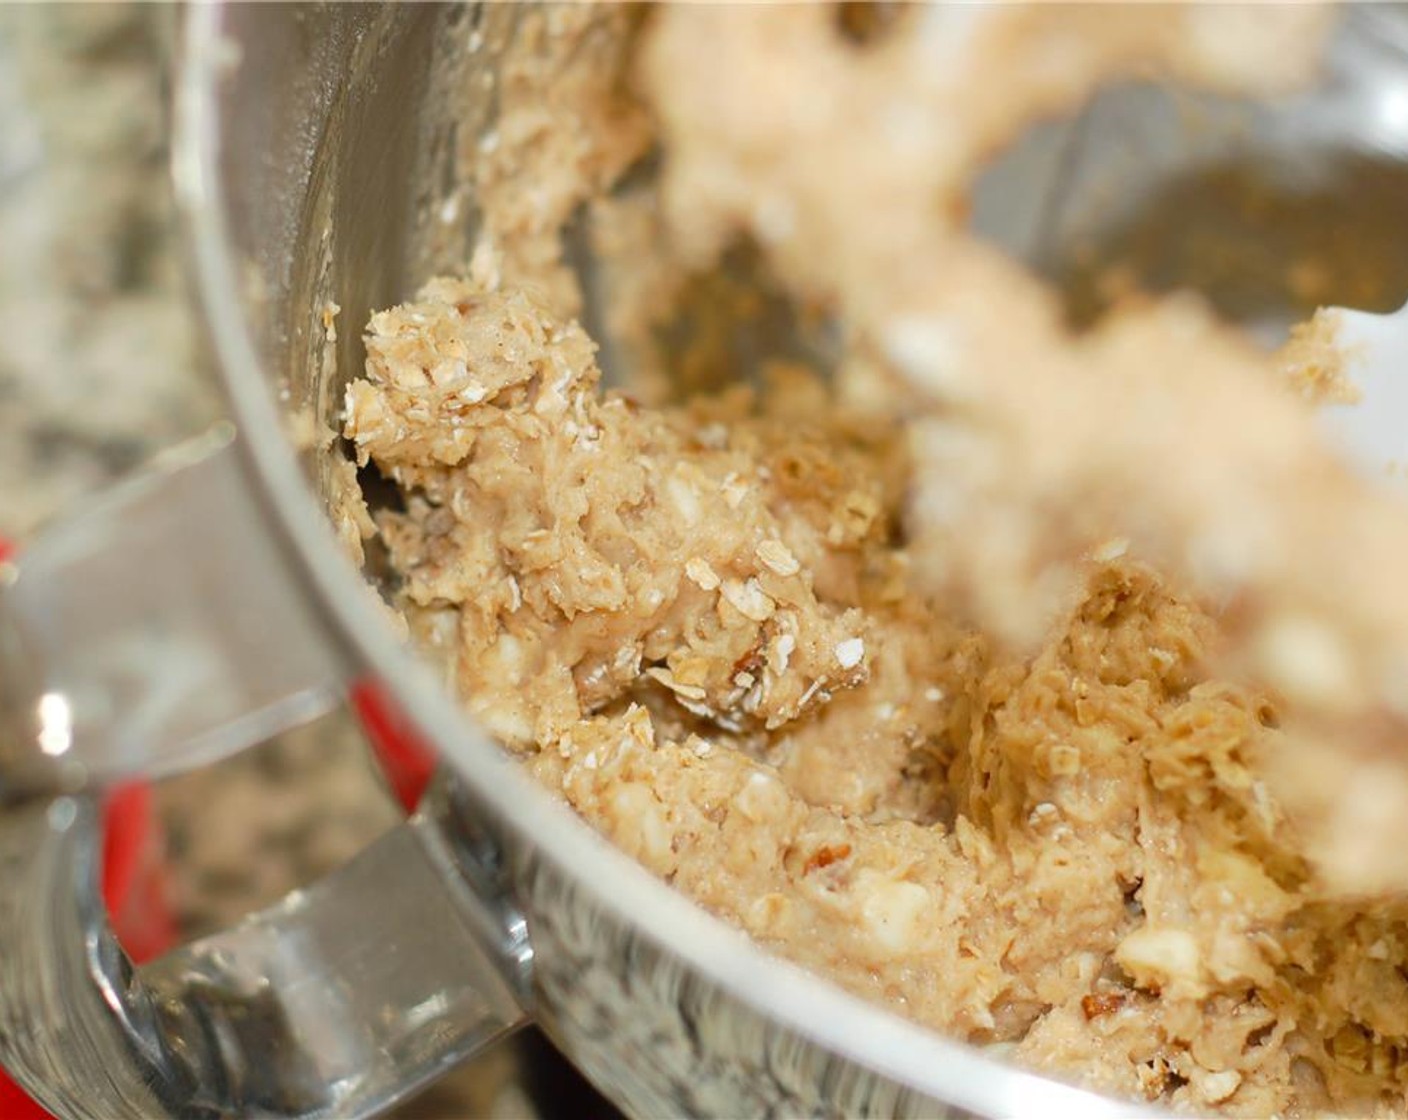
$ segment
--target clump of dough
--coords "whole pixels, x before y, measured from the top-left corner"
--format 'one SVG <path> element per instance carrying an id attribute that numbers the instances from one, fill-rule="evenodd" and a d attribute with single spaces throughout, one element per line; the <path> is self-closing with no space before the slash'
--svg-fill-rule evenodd
<path id="1" fill-rule="evenodd" d="M 867 677 L 866 631 L 857 585 L 889 529 L 881 476 L 853 436 L 849 447 L 837 425 L 801 425 L 781 440 L 780 421 L 748 414 L 746 393 L 670 413 L 644 412 L 625 395 L 601 395 L 593 345 L 575 323 L 558 320 L 527 290 L 485 293 L 462 281 L 432 281 L 416 303 L 376 315 L 368 336 L 368 377 L 348 388 L 348 427 L 362 463 L 371 460 L 408 492 L 407 512 L 383 514 L 380 525 L 409 602 L 422 609 L 420 633 L 440 645 L 454 644 L 457 685 L 495 730 L 513 741 L 539 739 L 611 704 L 638 687 L 663 688 L 695 715 L 725 729 L 775 728 Z"/>

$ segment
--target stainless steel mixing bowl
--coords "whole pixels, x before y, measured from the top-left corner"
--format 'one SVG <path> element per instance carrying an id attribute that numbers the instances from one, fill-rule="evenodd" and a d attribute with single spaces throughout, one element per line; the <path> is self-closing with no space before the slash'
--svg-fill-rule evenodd
<path id="1" fill-rule="evenodd" d="M 194 277 L 235 421 L 47 534 L 8 572 L 0 618 L 0 1061 L 58 1117 L 363 1116 L 381 1111 L 528 1017 L 541 1025 L 596 1084 L 634 1115 L 1130 1116 L 1130 1110 L 925 1031 L 771 956 L 646 873 L 537 788 L 396 642 L 364 579 L 337 544 L 323 505 L 335 447 L 297 436 L 335 420 L 343 377 L 360 367 L 358 328 L 370 310 L 404 297 L 432 270 L 461 268 L 476 214 L 470 197 L 449 222 L 459 146 L 493 123 L 497 58 L 518 21 L 512 6 L 208 5 L 186 10 L 178 96 L 176 174 L 188 225 Z M 227 931 L 135 969 L 111 937 L 95 891 L 99 790 L 126 775 L 171 773 L 244 748 L 342 701 L 351 682 L 372 682 L 444 762 L 417 815 L 330 878 Z M 1125 94 L 1126 124 L 1096 129 L 1115 151 L 1094 158 L 1089 122 L 1036 132 L 983 182 L 976 221 L 1056 275 L 1077 255 L 1060 247 L 1102 242 L 1069 187 L 1077 165 L 1130 182 L 1129 157 L 1154 187 L 1228 155 L 1266 166 L 1322 166 L 1325 146 L 1349 147 L 1390 168 L 1405 155 L 1407 80 L 1394 39 L 1369 15 L 1337 41 L 1330 80 L 1318 95 L 1266 110 L 1213 105 L 1195 140 L 1170 127 L 1166 91 Z M 337 345 L 326 353 L 320 311 L 330 299 L 342 307 Z"/>

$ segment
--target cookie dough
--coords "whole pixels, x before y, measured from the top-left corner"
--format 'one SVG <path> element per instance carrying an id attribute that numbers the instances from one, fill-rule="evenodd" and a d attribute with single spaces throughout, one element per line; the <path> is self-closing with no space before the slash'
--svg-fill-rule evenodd
<path id="1" fill-rule="evenodd" d="M 889 237 L 884 218 L 833 229 L 843 201 L 855 218 L 896 169 L 812 183 L 768 123 L 811 118 L 788 98 L 817 87 L 780 81 L 766 114 L 742 100 L 709 124 L 696 110 L 793 67 L 830 66 L 863 113 L 881 113 L 884 82 L 848 87 L 858 62 L 822 8 L 669 11 L 652 24 L 619 9 L 532 9 L 508 69 L 497 141 L 476 157 L 486 215 L 468 277 L 434 279 L 410 302 L 372 316 L 365 374 L 348 387 L 344 427 L 360 465 L 391 480 L 401 500 L 362 524 L 388 549 L 411 639 L 443 668 L 449 686 L 549 789 L 651 870 L 774 950 L 935 1029 L 1098 1089 L 1199 1114 L 1402 1113 L 1408 1071 L 1408 903 L 1398 894 L 1347 896 L 1269 781 L 1290 751 L 1300 696 L 1231 674 L 1245 616 L 1193 580 L 1188 565 L 1151 566 L 1105 505 L 1071 506 L 1094 474 L 1065 471 L 1066 436 L 1080 432 L 1107 454 L 1117 447 L 1064 405 L 1049 413 L 1059 451 L 995 461 L 992 433 L 962 427 L 1030 371 L 1019 361 L 991 377 L 997 397 L 965 398 L 965 382 L 911 376 L 953 339 L 932 330 L 931 307 L 897 322 L 881 296 L 923 279 L 913 227 Z M 932 290 L 949 321 L 979 325 L 971 339 L 999 339 L 991 308 L 1012 296 L 1005 349 L 973 345 L 967 359 L 1054 361 L 1081 387 L 1173 336 L 1196 340 L 1201 369 L 1290 415 L 1305 402 L 1270 382 L 1247 389 L 1247 350 L 1185 304 L 1156 305 L 1078 346 L 1054 332 L 1030 277 L 949 230 L 936 242 L 953 271 Z M 842 355 L 830 380 L 794 354 L 763 356 L 745 384 L 668 400 L 672 356 L 656 336 L 740 228 L 767 244 L 768 272 L 804 313 L 818 301 L 842 317 Z M 576 275 L 564 265 L 562 227 L 585 206 L 608 262 L 603 281 L 625 299 L 609 318 L 651 374 L 640 394 L 605 388 Z M 1107 51 L 1080 56 L 1009 119 L 1076 97 L 1097 71 L 1159 60 L 1137 50 L 1161 15 L 1124 15 Z M 1229 72 L 1206 20 L 1189 16 L 1164 62 L 1216 84 Z M 1046 465 L 1063 487 L 1040 517 L 1007 481 Z M 729 44 L 744 77 L 703 92 L 705 43 Z M 604 194 L 663 143 L 664 185 Z M 953 174 L 1009 125 L 996 108 L 979 119 Z M 996 597 L 1014 586 L 1042 603 L 1010 626 Z M 535 99 L 557 82 L 587 98 L 534 115 Z M 525 217 L 522 169 L 557 179 Z M 1298 56 L 1282 50 L 1263 72 L 1280 89 Z M 1029 565 L 1028 547 L 1058 539 L 1059 563 Z M 985 591 L 935 570 L 986 574 Z M 638 71 L 654 116 L 627 92 Z M 823 113 L 795 152 L 836 123 Z"/>
<path id="2" fill-rule="evenodd" d="M 897 526 L 913 471 L 896 428 L 855 424 L 821 383 L 793 367 L 773 369 L 769 386 L 654 410 L 602 389 L 590 339 L 528 292 L 444 279 L 369 324 L 367 376 L 350 386 L 347 431 L 359 451 L 405 492 L 405 510 L 378 513 L 413 638 L 444 665 L 452 687 L 545 784 L 649 868 L 777 950 L 950 1035 L 1009 1047 L 1014 1058 L 1112 1092 L 1244 1115 L 1370 1109 L 1403 1086 L 1399 1055 L 1408 1038 L 1408 931 L 1401 902 L 1347 903 L 1324 891 L 1261 772 L 1281 744 L 1273 702 L 1208 672 L 1220 638 L 1212 616 L 1112 543 L 1088 563 L 1082 598 L 1033 656 L 1017 655 L 958 625 L 924 589 Z"/>

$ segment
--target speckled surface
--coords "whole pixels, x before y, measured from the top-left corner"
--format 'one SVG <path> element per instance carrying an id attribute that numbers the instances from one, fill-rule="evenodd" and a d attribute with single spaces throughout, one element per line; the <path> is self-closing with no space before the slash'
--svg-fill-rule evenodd
<path id="1" fill-rule="evenodd" d="M 21 538 L 43 520 L 160 447 L 196 430 L 216 414 L 216 393 L 197 368 L 194 325 L 183 302 L 166 179 L 162 72 L 154 61 L 163 52 L 169 21 L 110 8 L 0 7 L 0 339 L 0 473 L 6 479 L 0 509 L 0 532 Z"/>
<path id="2" fill-rule="evenodd" d="M 201 430 L 220 415 L 220 399 L 200 351 L 199 331 L 185 290 L 166 164 L 167 79 L 175 9 L 162 6 L 0 6 L 0 459 L 0 535 L 20 541 L 153 453 Z M 351 722 L 337 715 L 210 770 L 165 783 L 158 789 L 168 847 L 171 901 L 186 934 L 218 928 L 340 863 L 396 819 Z M 515 1075 L 517 1050 L 500 1048 L 396 1113 L 401 1117 L 533 1116 L 535 1112 Z"/>

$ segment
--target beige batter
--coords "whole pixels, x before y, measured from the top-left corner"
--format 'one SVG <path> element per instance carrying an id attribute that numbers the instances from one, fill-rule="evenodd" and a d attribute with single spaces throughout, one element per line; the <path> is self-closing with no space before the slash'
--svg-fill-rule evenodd
<path id="1" fill-rule="evenodd" d="M 345 434 L 401 489 L 405 510 L 380 510 L 374 521 L 404 582 L 396 597 L 416 642 L 444 665 L 451 687 L 548 787 L 645 865 L 777 951 L 960 1039 L 1001 1046 L 1017 1061 L 1111 1092 L 1201 1113 L 1403 1113 L 1408 1042 L 1408 903 L 1401 896 L 1346 897 L 1268 781 L 1296 740 L 1281 722 L 1303 709 L 1345 711 L 1367 701 L 1246 688 L 1222 671 L 1247 633 L 1269 624 L 1217 588 L 1219 612 L 1133 555 L 1102 498 L 1073 512 L 1067 492 L 1052 493 L 1045 521 L 1034 517 L 1011 467 L 985 477 L 1013 537 L 999 548 L 990 510 L 977 520 L 976 542 L 990 549 L 985 595 L 1017 585 L 1044 601 L 1015 626 L 968 583 L 975 557 L 956 543 L 971 511 L 965 500 L 942 506 L 954 525 L 935 529 L 933 472 L 995 447 L 979 421 L 976 436 L 954 422 L 955 382 L 907 388 L 906 357 L 923 363 L 944 343 L 932 329 L 932 306 L 897 346 L 878 337 L 883 285 L 924 276 L 889 243 L 894 274 L 854 288 L 851 269 L 873 270 L 875 246 L 829 228 L 846 191 L 876 192 L 885 176 L 821 189 L 798 179 L 744 102 L 707 123 L 698 113 L 773 73 L 832 63 L 834 85 L 860 64 L 818 8 L 686 10 L 654 17 L 643 29 L 637 12 L 535 9 L 507 66 L 498 139 L 476 169 L 487 212 L 470 278 L 433 280 L 412 302 L 372 317 L 365 377 L 348 387 Z M 597 247 L 617 246 L 605 281 L 623 298 L 612 326 L 634 338 L 657 392 L 671 360 L 642 333 L 660 325 L 714 256 L 752 189 L 744 224 L 788 247 L 770 258 L 801 306 L 818 299 L 847 318 L 847 352 L 834 385 L 794 361 L 764 361 L 757 389 L 736 388 L 652 406 L 606 391 L 559 237 L 572 209 L 592 206 Z M 1089 389 L 1106 364 L 1154 368 L 1133 391 L 1146 410 L 1159 401 L 1165 370 L 1135 359 L 1173 330 L 1199 357 L 1197 387 L 1271 402 L 1273 434 L 1258 444 L 1292 438 L 1305 404 L 1272 378 L 1248 388 L 1249 351 L 1198 310 L 1176 303 L 1119 318 L 1096 339 L 1075 344 L 1056 335 L 1033 280 L 950 231 L 937 244 L 956 272 L 928 292 L 945 310 L 944 322 L 971 326 L 975 350 L 1067 367 Z M 1010 118 L 1069 99 L 1144 50 L 1155 16 L 1121 16 L 1105 53 L 1063 55 L 1069 66 Z M 1172 71 L 1222 81 L 1226 60 L 1208 45 L 1223 42 L 1201 23 L 1163 38 Z M 655 141 L 667 153 L 663 195 L 599 198 Z M 989 319 L 974 293 L 1011 297 L 1007 350 L 976 347 Z M 1318 331 L 1283 358 L 1319 384 L 1334 382 Z M 956 170 L 1011 124 L 993 108 L 951 163 Z M 737 60 L 739 83 L 703 89 L 708 43 Z M 1054 451 L 1040 463 L 1072 487 L 1098 477 Z M 1122 444 L 1073 419 L 1101 469 Z M 637 51 L 657 130 L 627 91 Z M 1052 564 L 1029 564 L 1029 542 L 1061 529 Z M 575 90 L 572 111 L 540 112 L 544 87 Z M 820 222 L 804 246 L 793 246 L 788 221 Z M 520 167 L 543 186 L 526 211 Z M 894 67 L 851 94 L 879 97 Z M 796 91 L 774 78 L 772 109 Z"/>

